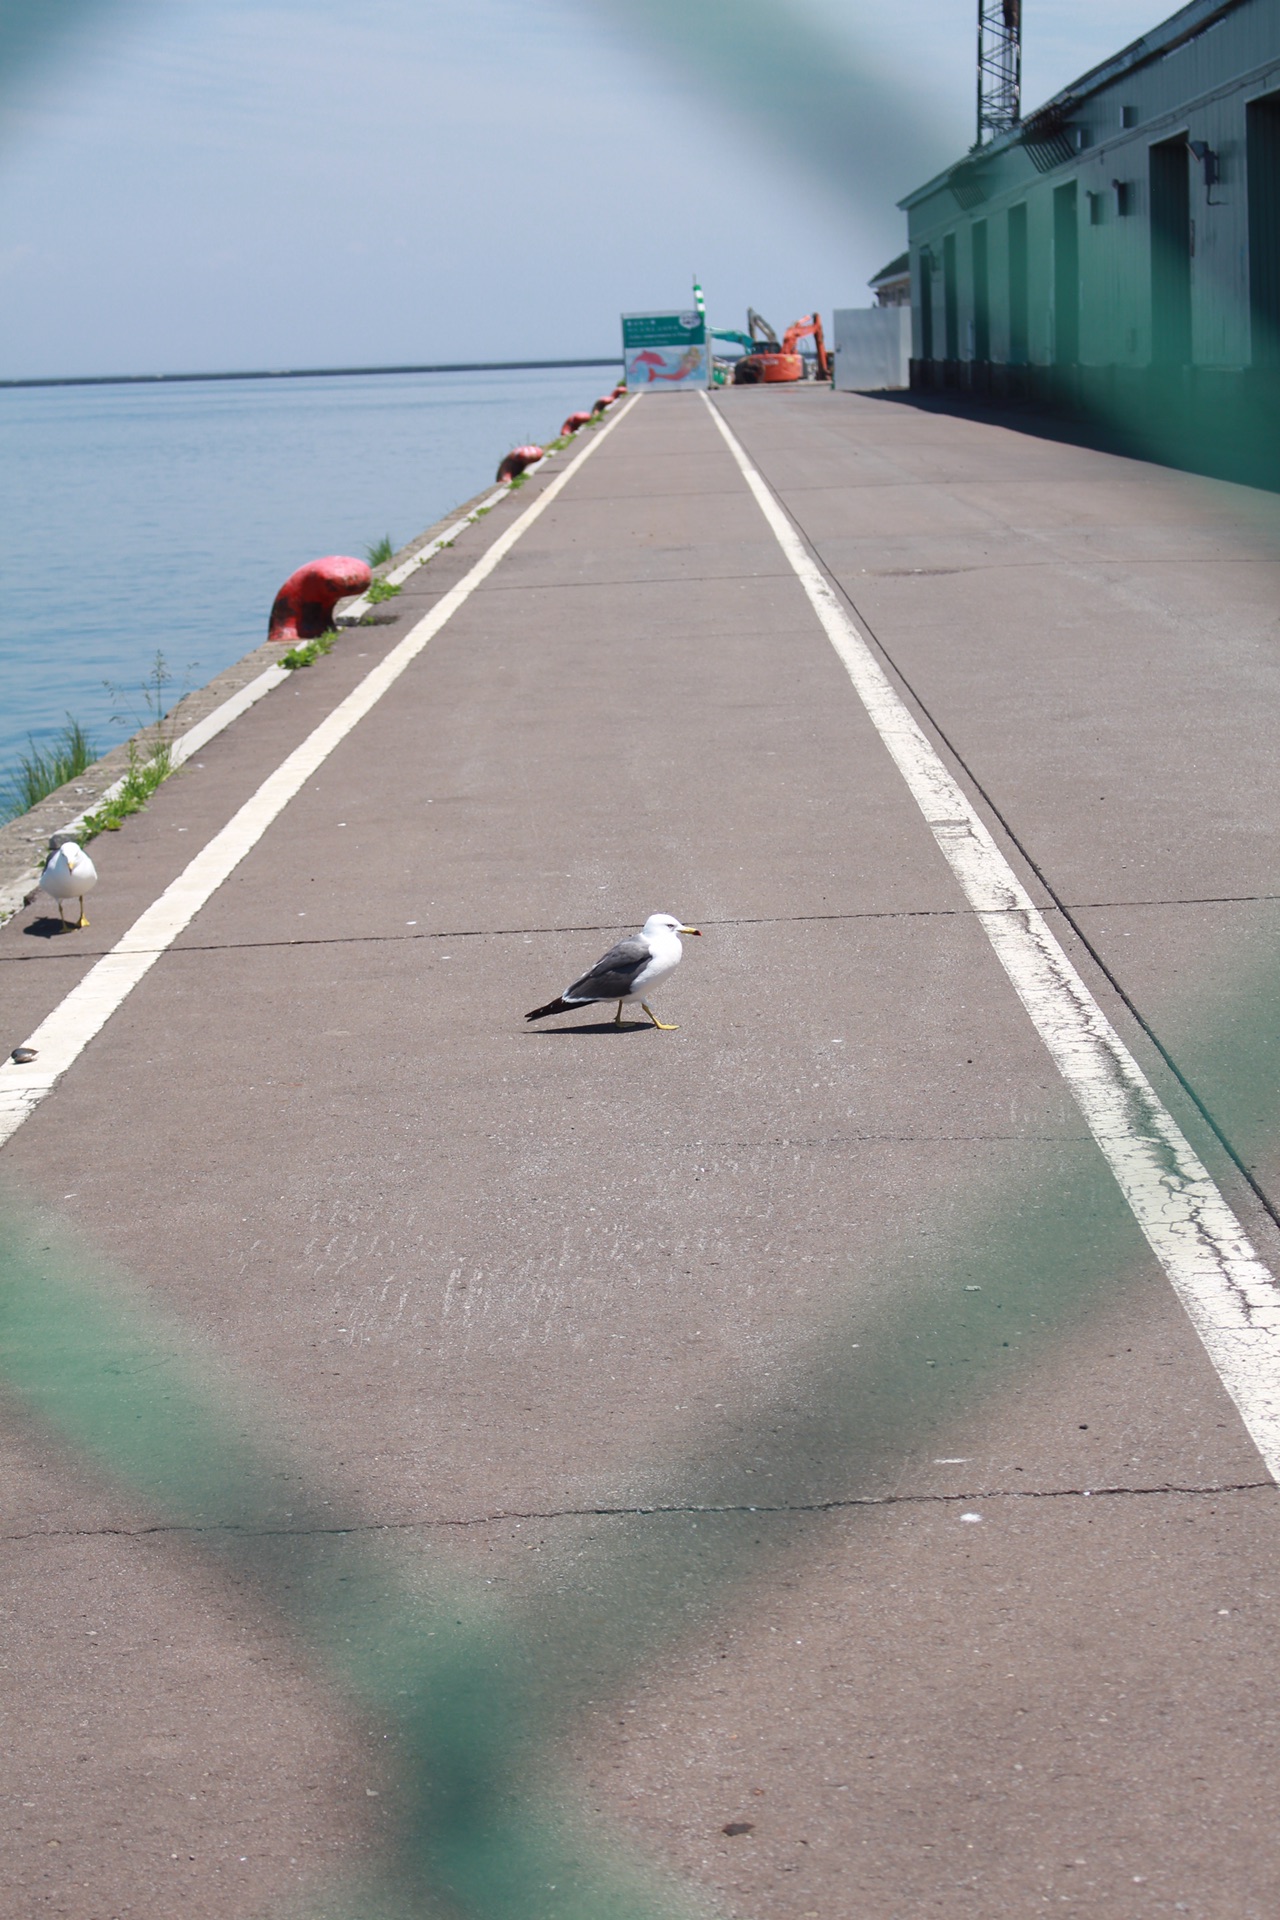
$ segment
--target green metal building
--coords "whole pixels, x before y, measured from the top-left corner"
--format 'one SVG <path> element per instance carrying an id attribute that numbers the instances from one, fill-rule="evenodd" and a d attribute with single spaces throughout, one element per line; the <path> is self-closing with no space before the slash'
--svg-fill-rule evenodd
<path id="1" fill-rule="evenodd" d="M 1280 0 L 1195 0 L 1177 14 L 900 202 L 908 214 L 913 316 L 912 387 L 1044 403 L 1103 416 L 1148 438 L 1190 437 L 1210 466 L 1246 453 L 1251 464 L 1272 459 L 1280 385 Z"/>

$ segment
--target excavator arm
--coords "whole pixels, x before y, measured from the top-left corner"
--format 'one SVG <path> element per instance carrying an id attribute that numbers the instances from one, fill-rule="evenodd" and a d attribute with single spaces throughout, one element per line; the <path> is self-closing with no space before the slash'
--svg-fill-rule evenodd
<path id="1" fill-rule="evenodd" d="M 819 377 L 828 378 L 829 366 L 820 314 L 815 313 L 799 319 L 786 330 L 781 350 L 785 353 L 795 353 L 798 349 L 797 343 L 802 339 L 812 335 L 815 341 Z"/>
<path id="2" fill-rule="evenodd" d="M 747 312 L 747 322 L 752 345 L 756 350 L 777 352 L 781 351 L 776 334 L 770 324 L 750 306 Z"/>

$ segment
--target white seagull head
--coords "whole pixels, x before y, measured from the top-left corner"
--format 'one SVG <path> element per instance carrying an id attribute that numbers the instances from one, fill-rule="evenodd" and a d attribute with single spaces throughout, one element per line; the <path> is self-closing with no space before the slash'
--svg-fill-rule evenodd
<path id="1" fill-rule="evenodd" d="M 80 845 L 72 841 L 66 841 L 48 858 L 43 877 L 46 884 L 51 880 L 64 886 L 69 894 L 88 890 L 96 883 L 97 873 L 91 858 Z"/>
<path id="2" fill-rule="evenodd" d="M 654 913 L 648 917 L 641 931 L 643 936 L 648 939 L 672 935 L 692 935 L 700 937 L 700 930 L 695 927 L 683 924 L 677 917 L 666 913 Z"/>

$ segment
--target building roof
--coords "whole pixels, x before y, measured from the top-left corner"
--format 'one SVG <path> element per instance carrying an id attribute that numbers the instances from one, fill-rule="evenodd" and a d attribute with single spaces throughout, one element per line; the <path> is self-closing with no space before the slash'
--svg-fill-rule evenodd
<path id="1" fill-rule="evenodd" d="M 868 281 L 868 286 L 874 289 L 889 280 L 901 278 L 909 273 L 910 252 L 904 251 L 890 262 Z"/>
<path id="2" fill-rule="evenodd" d="M 1022 142 L 1026 131 L 1038 122 L 1048 126 L 1064 122 L 1071 111 L 1082 101 L 1132 71 L 1170 53 L 1185 42 L 1190 41 L 1244 4 L 1246 0 L 1193 0 L 1152 30 L 1066 86 L 1031 114 L 1025 115 L 1019 125 L 966 156 L 973 159 L 1001 152 Z M 954 165 L 899 200 L 898 207 L 908 209 L 949 183 L 949 176 L 956 170 Z"/>

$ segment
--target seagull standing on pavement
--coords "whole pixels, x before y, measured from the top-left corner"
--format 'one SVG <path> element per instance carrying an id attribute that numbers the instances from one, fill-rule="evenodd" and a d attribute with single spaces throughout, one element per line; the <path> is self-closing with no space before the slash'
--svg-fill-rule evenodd
<path id="1" fill-rule="evenodd" d="M 74 841 L 66 841 L 50 855 L 41 875 L 40 888 L 58 902 L 60 923 L 66 927 L 63 904 L 68 899 L 78 899 L 80 912 L 77 928 L 83 928 L 89 925 L 84 909 L 84 896 L 98 883 L 96 869 L 89 855 Z"/>
<path id="2" fill-rule="evenodd" d="M 684 925 L 671 914 L 657 913 L 650 915 L 639 933 L 616 944 L 588 971 L 570 985 L 557 999 L 525 1015 L 530 1022 L 588 1004 L 617 999 L 618 1007 L 614 1024 L 621 1025 L 624 1000 L 637 998 L 655 1028 L 666 1031 L 675 1030 L 674 1024 L 659 1021 L 643 997 L 672 972 L 682 958 L 681 934 L 701 937 L 699 928 Z"/>

